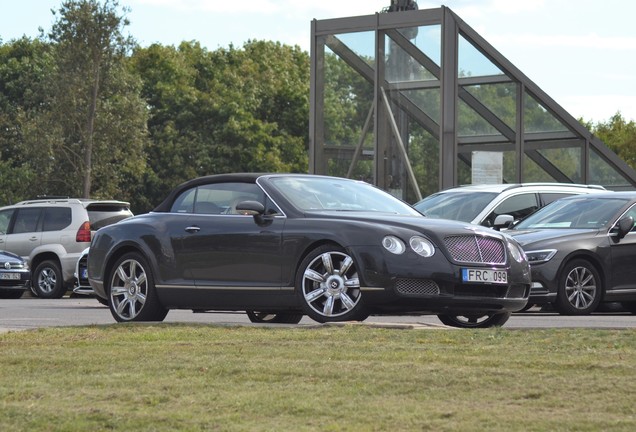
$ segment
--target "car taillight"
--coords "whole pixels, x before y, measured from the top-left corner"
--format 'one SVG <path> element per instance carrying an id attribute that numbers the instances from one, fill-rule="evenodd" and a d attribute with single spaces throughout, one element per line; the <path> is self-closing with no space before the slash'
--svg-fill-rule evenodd
<path id="1" fill-rule="evenodd" d="M 82 224 L 77 232 L 76 237 L 76 241 L 79 242 L 91 242 L 91 232 L 90 223 L 87 221 Z"/>

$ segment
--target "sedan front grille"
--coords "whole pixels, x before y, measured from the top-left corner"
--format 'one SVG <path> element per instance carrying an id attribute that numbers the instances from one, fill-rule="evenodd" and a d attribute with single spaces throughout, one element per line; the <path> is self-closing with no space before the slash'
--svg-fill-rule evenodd
<path id="1" fill-rule="evenodd" d="M 25 267 L 24 263 L 20 262 L 13 261 L 9 262 L 0 262 L 0 270 L 5 269 L 9 270 L 9 269 L 13 270 L 20 269 L 26 268 Z"/>
<path id="2" fill-rule="evenodd" d="M 505 264 L 506 260 L 505 249 L 502 241 L 498 239 L 487 237 L 471 235 L 460 235 L 456 236 L 449 236 L 444 239 L 446 246 L 453 260 L 457 262 L 469 263 Z"/>

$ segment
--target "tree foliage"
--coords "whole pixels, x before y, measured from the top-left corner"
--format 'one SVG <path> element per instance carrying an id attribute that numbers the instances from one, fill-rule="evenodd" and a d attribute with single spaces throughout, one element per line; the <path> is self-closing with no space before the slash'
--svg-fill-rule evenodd
<path id="1" fill-rule="evenodd" d="M 130 37 L 124 35 L 127 9 L 121 8 L 116 0 L 65 0 L 54 14 L 56 18 L 50 31 L 36 39 L 18 39 L 0 45 L 0 205 L 39 195 L 65 195 L 130 200 L 136 213 L 150 210 L 177 184 L 197 176 L 235 171 L 307 172 L 309 88 L 309 55 L 299 48 L 266 41 L 250 41 L 241 48 L 233 47 L 209 51 L 196 42 L 184 42 L 177 47 L 157 45 L 142 48 Z"/>
<path id="2" fill-rule="evenodd" d="M 299 48 L 268 41 L 250 40 L 241 47 L 231 46 L 210 51 L 194 40 L 174 46 L 152 45 L 140 48 L 132 37 L 125 34 L 127 9 L 119 6 L 118 0 L 62 0 L 51 29 L 36 39 L 23 38 L 0 44 L 0 205 L 44 194 L 120 199 L 131 201 L 135 213 L 151 210 L 177 184 L 194 177 L 225 172 L 306 172 L 308 167 L 309 55 Z M 375 99 L 372 85 L 332 52 L 325 57 L 324 139 L 331 155 L 326 168 L 330 174 L 373 180 L 374 166 L 370 158 L 362 155 L 352 167 L 353 150 L 361 143 L 365 150 L 373 150 L 373 125 L 363 137 L 363 126 Z M 439 139 L 406 115 L 396 119 L 409 130 L 409 139 L 404 143 L 421 193 L 436 192 L 439 174 Z M 606 122 L 586 125 L 632 167 L 636 168 L 636 125 L 618 113 Z M 516 87 L 510 84 L 467 86 L 468 91 L 513 129 L 517 120 L 515 112 Z M 535 100 L 527 97 L 524 113 L 526 131 L 559 131 L 563 126 Z M 459 106 L 459 134 L 465 137 L 497 133 L 466 103 Z M 430 118 L 439 121 L 439 90 L 403 91 L 403 95 L 422 109 Z M 549 157 L 574 179 L 581 155 L 565 148 Z M 534 180 L 545 180 L 545 170 L 524 161 L 524 175 Z M 408 180 L 393 177 L 390 187 L 401 188 L 410 201 L 415 195 Z M 516 164 L 510 156 L 504 157 L 505 177 L 515 178 Z M 386 164 L 402 164 L 401 154 L 387 155 Z M 459 175 L 463 182 L 470 174 L 468 167 L 460 164 Z"/>
<path id="3" fill-rule="evenodd" d="M 50 116 L 61 132 L 53 150 L 56 160 L 57 177 L 67 190 L 84 197 L 95 196 L 111 196 L 126 189 L 127 183 L 145 171 L 143 149 L 145 142 L 145 104 L 139 95 L 139 77 L 132 75 L 127 68 L 127 57 L 134 45 L 134 40 L 123 35 L 123 29 L 128 23 L 116 0 L 107 0 L 101 3 L 96 0 L 68 0 L 63 2 L 58 12 L 59 16 L 48 36 L 54 50 L 55 67 L 49 84 L 52 94 Z"/>
<path id="4" fill-rule="evenodd" d="M 636 170 L 636 122 L 633 120 L 627 121 L 619 111 L 606 122 L 598 122 L 594 124 L 587 122 L 582 122 L 615 153 L 629 165 Z"/>
<path id="5" fill-rule="evenodd" d="M 142 92 L 150 111 L 148 125 L 152 145 L 147 151 L 150 166 L 145 179 L 145 191 L 151 202 L 158 203 L 172 187 L 186 179 L 204 175 L 231 172 L 304 172 L 307 168 L 307 141 L 309 66 L 308 54 L 295 47 L 291 47 L 272 42 L 250 41 L 241 49 L 232 47 L 211 52 L 194 42 L 183 42 L 177 48 L 158 45 L 137 49 L 131 59 L 134 71 L 144 80 Z"/>

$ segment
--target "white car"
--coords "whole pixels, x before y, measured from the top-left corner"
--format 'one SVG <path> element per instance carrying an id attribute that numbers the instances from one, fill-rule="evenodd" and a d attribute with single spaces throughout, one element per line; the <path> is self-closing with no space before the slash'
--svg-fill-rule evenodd
<path id="1" fill-rule="evenodd" d="M 90 295 L 94 294 L 94 292 L 88 281 L 87 263 L 89 248 L 84 249 L 76 263 L 76 267 L 74 275 L 76 279 L 75 285 L 73 288 L 73 292 L 77 294 Z"/>
<path id="2" fill-rule="evenodd" d="M 524 183 L 522 184 L 493 184 L 475 185 L 452 188 L 433 194 L 414 204 L 415 208 L 428 217 L 455 220 L 472 223 L 488 227 L 502 228 L 525 217 L 548 204 L 561 198 L 573 195 L 603 192 L 608 192 L 602 186 L 592 185 L 552 183 Z"/>
<path id="3" fill-rule="evenodd" d="M 37 296 L 43 298 L 61 298 L 75 281 L 74 272 L 79 256 L 90 244 L 93 233 L 100 228 L 132 216 L 128 202 L 118 201 L 105 201 L 51 197 L 50 198 L 31 200 L 0 208 L 0 248 L 14 253 L 20 256 L 28 263 L 31 270 L 31 290 Z"/>

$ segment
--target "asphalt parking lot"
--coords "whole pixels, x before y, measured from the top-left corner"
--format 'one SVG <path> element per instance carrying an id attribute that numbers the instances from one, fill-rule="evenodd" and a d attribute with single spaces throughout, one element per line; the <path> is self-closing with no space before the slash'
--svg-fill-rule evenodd
<path id="1" fill-rule="evenodd" d="M 99 325 L 116 324 L 108 309 L 92 297 L 78 297 L 49 300 L 27 297 L 15 300 L 0 300 L 0 332 L 4 331 L 25 330 L 45 327 Z M 636 316 L 625 312 L 596 313 L 588 316 L 563 316 L 549 312 L 541 312 L 537 307 L 525 313 L 514 314 L 504 327 L 512 329 L 537 328 L 614 328 L 622 329 L 636 328 Z M 245 314 L 241 312 L 229 313 L 194 313 L 189 310 L 171 310 L 164 323 L 201 323 L 239 325 L 252 325 Z M 448 329 L 434 316 L 371 316 L 363 324 L 370 325 L 394 326 L 410 328 Z M 304 317 L 299 326 L 318 325 L 314 320 Z"/>

